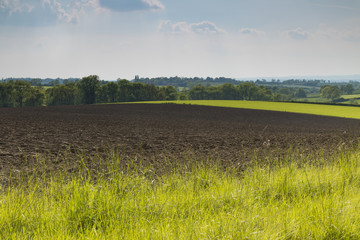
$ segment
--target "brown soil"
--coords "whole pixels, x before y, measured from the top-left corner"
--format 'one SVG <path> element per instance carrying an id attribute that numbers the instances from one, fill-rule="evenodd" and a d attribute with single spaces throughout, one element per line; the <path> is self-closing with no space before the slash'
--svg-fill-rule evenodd
<path id="1" fill-rule="evenodd" d="M 47 163 L 55 167 L 61 164 L 64 153 L 68 160 L 76 157 L 79 152 L 85 153 L 87 157 L 106 153 L 110 149 L 116 149 L 121 156 L 126 157 L 140 155 L 146 159 L 152 159 L 162 156 L 181 156 L 191 153 L 197 156 L 215 156 L 221 158 L 225 161 L 238 162 L 245 161 L 258 152 L 268 151 L 276 153 L 286 152 L 290 147 L 296 148 L 301 152 L 308 153 L 314 150 L 324 149 L 327 153 L 348 146 L 357 146 L 360 127 L 360 121 L 349 119 L 268 111 L 198 106 L 166 104 L 155 105 L 145 104 L 124 104 L 119 105 L 60 106 L 56 107 L 42 107 L 7 109 L 0 109 L 1 120 L 0 125 L 0 177 L 15 169 L 20 170 L 27 167 L 38 156 L 46 156 Z"/>

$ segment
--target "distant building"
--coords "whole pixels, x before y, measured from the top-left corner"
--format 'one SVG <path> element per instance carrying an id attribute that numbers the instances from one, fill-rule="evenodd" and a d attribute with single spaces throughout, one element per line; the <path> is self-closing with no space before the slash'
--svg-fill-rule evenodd
<path id="1" fill-rule="evenodd" d="M 140 75 L 135 75 L 135 81 L 138 81 L 140 79 L 139 76 Z"/>

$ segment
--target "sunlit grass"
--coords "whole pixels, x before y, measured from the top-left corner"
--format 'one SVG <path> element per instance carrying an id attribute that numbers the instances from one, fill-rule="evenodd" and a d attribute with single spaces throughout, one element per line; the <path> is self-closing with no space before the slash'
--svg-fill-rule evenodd
<path id="1" fill-rule="evenodd" d="M 341 95 L 341 98 L 347 99 L 360 98 L 360 94 L 353 94 L 349 95 Z"/>
<path id="2" fill-rule="evenodd" d="M 327 105 L 321 104 L 294 103 L 286 102 L 277 102 L 255 101 L 248 101 L 226 100 L 187 100 L 183 101 L 166 101 L 144 102 L 138 102 L 141 103 L 167 103 L 184 104 L 201 105 L 223 107 L 241 108 L 262 110 L 266 110 L 286 112 L 300 113 L 320 115 L 329 116 L 349 118 L 360 119 L 360 108 L 352 106 Z"/>
<path id="3" fill-rule="evenodd" d="M 84 166 L 74 178 L 70 179 L 60 176 L 48 178 L 41 175 L 31 177 L 26 184 L 14 184 L 1 188 L 0 199 L 0 239 L 356 239 L 360 238 L 360 167 L 359 152 L 351 154 L 343 154 L 331 161 L 320 156 L 310 162 L 305 159 L 282 161 L 271 159 L 269 163 L 254 164 L 243 171 L 236 171 L 231 168 L 223 169 L 219 160 L 208 164 L 196 163 L 197 159 L 190 159 L 194 164 L 190 165 L 172 165 L 170 160 L 167 167 L 172 170 L 160 175 L 153 168 L 135 165 L 124 168 L 119 167 L 119 158 L 109 161 L 107 173 L 95 180 L 89 174 Z"/>

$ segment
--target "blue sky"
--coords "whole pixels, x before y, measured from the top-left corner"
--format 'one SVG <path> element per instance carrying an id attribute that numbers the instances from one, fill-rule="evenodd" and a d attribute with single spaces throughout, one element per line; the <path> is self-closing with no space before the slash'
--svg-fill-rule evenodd
<path id="1" fill-rule="evenodd" d="M 142 77 L 172 76 L 197 77 L 231 77 L 235 78 L 258 77 L 306 76 L 347 75 L 360 74 L 360 0 L 170 0 L 0 0 L 0 78 L 13 77 L 81 77 L 93 74 L 99 75 L 101 79 L 112 80 L 119 78 L 133 79 L 136 74 Z"/>

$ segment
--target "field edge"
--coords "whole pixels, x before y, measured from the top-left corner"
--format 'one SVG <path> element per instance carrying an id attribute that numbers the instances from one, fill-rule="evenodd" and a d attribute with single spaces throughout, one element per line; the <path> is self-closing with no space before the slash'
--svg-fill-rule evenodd
<path id="1" fill-rule="evenodd" d="M 311 103 L 312 104 L 306 103 L 280 102 L 254 101 L 234 100 L 176 100 L 172 101 L 152 101 L 134 102 L 130 102 L 116 103 L 119 104 L 178 104 L 197 105 L 206 106 L 221 107 L 238 108 L 259 110 L 274 111 L 296 113 L 306 114 L 335 117 L 356 119 L 360 119 L 360 108 L 353 106 L 348 106 L 330 105 Z"/>

